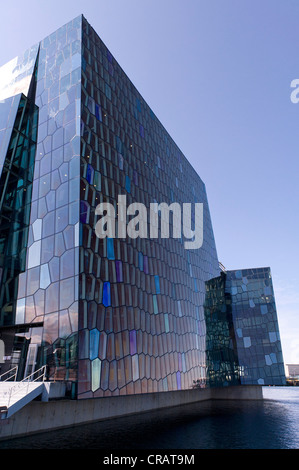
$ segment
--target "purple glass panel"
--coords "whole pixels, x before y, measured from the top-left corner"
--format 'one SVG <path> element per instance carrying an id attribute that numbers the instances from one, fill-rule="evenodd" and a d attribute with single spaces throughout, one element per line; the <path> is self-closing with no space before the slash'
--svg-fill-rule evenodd
<path id="1" fill-rule="evenodd" d="M 113 59 L 112 55 L 108 49 L 107 52 L 107 58 L 110 63 L 112 63 Z"/>
<path id="2" fill-rule="evenodd" d="M 136 335 L 136 330 L 132 330 L 131 332 L 130 330 L 130 354 L 132 355 L 137 354 L 137 350 Z"/>
<path id="3" fill-rule="evenodd" d="M 122 265 L 122 261 L 118 260 L 116 262 L 116 272 L 117 282 L 123 282 L 123 274 Z"/>
<path id="4" fill-rule="evenodd" d="M 143 269 L 145 274 L 148 274 L 149 270 L 148 269 L 148 258 L 149 257 L 145 256 L 143 258 Z"/>
<path id="5" fill-rule="evenodd" d="M 80 219 L 81 223 L 88 223 L 89 221 L 90 208 L 88 203 L 85 201 L 81 201 L 80 204 Z"/>
<path id="6" fill-rule="evenodd" d="M 178 390 L 181 390 L 181 373 L 179 372 L 176 373 L 177 382 L 177 386 Z"/>
<path id="7" fill-rule="evenodd" d="M 87 168 L 86 178 L 89 184 L 93 184 L 94 172 L 94 171 L 93 167 L 89 164 L 88 163 Z"/>

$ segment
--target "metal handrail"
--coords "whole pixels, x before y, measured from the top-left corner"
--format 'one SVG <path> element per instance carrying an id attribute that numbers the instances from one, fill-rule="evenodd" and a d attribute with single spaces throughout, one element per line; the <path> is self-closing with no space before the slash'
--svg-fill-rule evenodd
<path id="1" fill-rule="evenodd" d="M 26 382 L 30 381 L 32 382 L 36 381 L 40 378 L 43 377 L 43 381 L 45 380 L 46 364 L 39 369 L 35 371 L 29 375 L 24 378 L 23 378 L 21 382 Z M 37 372 L 41 372 L 39 371 L 44 371 L 35 379 L 31 380 L 30 377 L 33 377 Z"/>
<path id="2" fill-rule="evenodd" d="M 28 390 L 30 383 L 38 381 L 38 379 L 42 378 L 42 382 L 44 382 L 45 378 L 46 370 L 46 364 L 39 369 L 26 377 L 20 382 L 16 385 L 10 388 L 11 389 L 3 394 L 5 396 L 9 395 L 8 400 L 7 407 L 8 409 L 12 396 L 14 395 L 21 390 L 25 388 L 27 388 L 26 394 Z M 30 380 L 31 376 L 32 378 L 36 373 L 40 372 L 40 375 L 37 376 L 37 378 Z"/>
<path id="3" fill-rule="evenodd" d="M 16 366 L 11 369 L 0 375 L 0 381 L 3 382 L 9 381 L 10 379 L 14 377 L 14 381 L 16 381 L 17 374 L 18 368 L 18 366 Z M 10 373 L 15 370 L 15 373 L 10 376 L 4 380 L 1 379 L 6 375 Z"/>

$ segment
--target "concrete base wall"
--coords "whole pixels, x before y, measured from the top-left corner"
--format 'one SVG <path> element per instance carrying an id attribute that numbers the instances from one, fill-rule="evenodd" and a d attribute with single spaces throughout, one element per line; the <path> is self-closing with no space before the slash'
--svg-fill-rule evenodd
<path id="1" fill-rule="evenodd" d="M 192 403 L 209 400 L 263 400 L 262 386 L 236 386 L 236 387 L 188 390 L 113 397 L 73 400 L 55 400 L 46 402 L 38 401 L 33 401 L 10 418 L 0 421 L 0 440 L 7 439 L 74 426 L 87 423 L 166 408 L 180 406 Z"/>

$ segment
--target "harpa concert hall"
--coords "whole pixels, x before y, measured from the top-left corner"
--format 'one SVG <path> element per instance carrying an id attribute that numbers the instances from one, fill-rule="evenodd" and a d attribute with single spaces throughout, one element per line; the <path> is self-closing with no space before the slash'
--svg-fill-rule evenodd
<path id="1" fill-rule="evenodd" d="M 271 275 L 269 267 L 227 271 L 219 265 L 205 185 L 87 20 L 81 15 L 38 43 L 21 55 L 0 68 L 0 332 L 5 348 L 0 375 L 14 371 L 14 379 L 17 383 L 41 370 L 46 383 L 65 384 L 65 397 L 73 400 L 146 394 L 242 385 L 281 385 L 286 382 Z M 156 237 L 137 229 L 147 224 L 146 217 L 135 218 L 134 237 L 124 231 L 124 223 L 132 222 L 133 212 L 121 210 L 119 196 L 132 208 L 135 202 L 155 211 Z M 187 249 L 185 232 L 178 233 L 174 208 L 188 206 L 190 242 L 193 227 L 200 221 L 201 241 L 199 249 L 191 241 Z M 99 207 L 111 208 L 101 237 L 95 227 L 109 211 L 99 211 Z M 169 222 L 169 237 L 162 233 L 165 219 Z M 199 217 L 195 213 L 195 206 L 202 208 Z M 188 224 L 181 213 L 181 225 Z"/>

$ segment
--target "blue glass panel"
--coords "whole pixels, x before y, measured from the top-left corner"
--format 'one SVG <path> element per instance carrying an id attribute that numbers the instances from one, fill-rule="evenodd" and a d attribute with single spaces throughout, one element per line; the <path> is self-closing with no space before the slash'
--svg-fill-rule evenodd
<path id="1" fill-rule="evenodd" d="M 160 294 L 161 293 L 160 289 L 160 285 L 159 276 L 156 275 L 155 278 L 155 282 L 156 294 Z"/>
<path id="2" fill-rule="evenodd" d="M 87 171 L 86 178 L 89 184 L 93 184 L 94 175 L 94 171 L 93 167 L 89 164 L 87 166 Z"/>
<path id="3" fill-rule="evenodd" d="M 96 329 L 94 329 L 90 331 L 90 347 L 89 356 L 91 360 L 92 360 L 98 357 L 99 348 L 99 344 L 100 332 Z"/>
<path id="4" fill-rule="evenodd" d="M 113 260 L 115 259 L 114 250 L 114 239 L 110 238 L 109 238 L 106 239 L 107 247 L 107 257 L 109 260 Z"/>
<path id="5" fill-rule="evenodd" d="M 270 353 L 270 356 L 272 363 L 277 363 L 278 361 L 277 362 L 277 357 L 275 353 Z"/>
<path id="6" fill-rule="evenodd" d="M 139 268 L 142 272 L 144 268 L 143 265 L 143 254 L 140 252 L 139 251 L 138 258 Z"/>
<path id="7" fill-rule="evenodd" d="M 102 112 L 101 108 L 97 103 L 95 106 L 95 114 L 96 118 L 100 121 L 102 121 Z"/>
<path id="8" fill-rule="evenodd" d="M 95 170 L 94 179 L 94 183 L 93 181 L 94 187 L 95 187 L 97 191 L 101 191 L 101 176 L 100 172 L 96 171 Z"/>
<path id="9" fill-rule="evenodd" d="M 103 304 L 106 308 L 107 307 L 111 305 L 111 291 L 110 282 L 104 282 L 103 289 Z"/>
<path id="10" fill-rule="evenodd" d="M 169 321 L 168 314 L 166 314 L 164 315 L 165 329 L 166 333 L 170 332 L 169 331 Z"/>
<path id="11" fill-rule="evenodd" d="M 126 181 L 125 186 L 128 193 L 130 193 L 131 189 L 131 182 L 129 177 L 127 175 L 126 177 Z"/>
<path id="12" fill-rule="evenodd" d="M 153 295 L 153 301 L 154 313 L 157 314 L 158 314 L 158 310 L 157 299 L 156 295 Z"/>

